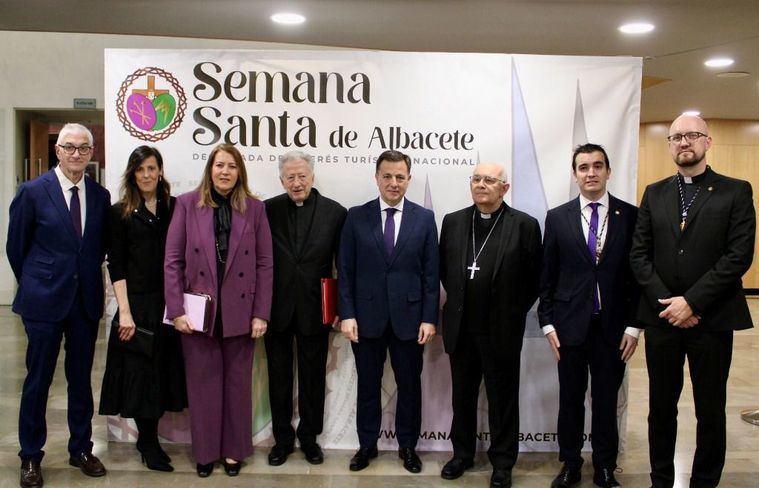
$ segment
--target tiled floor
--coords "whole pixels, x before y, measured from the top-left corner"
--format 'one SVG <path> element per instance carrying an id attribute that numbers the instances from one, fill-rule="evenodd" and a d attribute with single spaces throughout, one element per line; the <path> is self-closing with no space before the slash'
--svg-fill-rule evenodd
<path id="1" fill-rule="evenodd" d="M 347 470 L 352 451 L 327 451 L 325 463 L 319 466 L 311 466 L 296 452 L 284 466 L 273 468 L 266 463 L 267 449 L 256 450 L 238 478 L 228 478 L 219 467 L 209 479 L 198 479 L 186 445 L 168 445 L 166 449 L 174 459 L 175 472 L 170 474 L 152 472 L 145 469 L 132 445 L 106 442 L 105 419 L 97 416 L 94 420 L 95 452 L 108 468 L 108 476 L 100 479 L 89 479 L 67 464 L 66 388 L 62 362 L 57 370 L 48 405 L 48 440 L 43 468 L 46 487 L 137 487 L 180 484 L 185 488 L 200 486 L 310 487 L 423 487 L 434 486 L 451 487 L 488 486 L 490 467 L 484 455 L 478 458 L 474 469 L 458 480 L 449 482 L 439 478 L 439 470 L 449 457 L 450 453 L 421 453 L 425 468 L 421 474 L 413 475 L 403 470 L 395 452 L 385 452 L 367 469 L 357 474 Z M 742 410 L 759 407 L 759 331 L 755 329 L 736 334 L 729 388 L 727 414 L 728 431 L 727 460 L 721 487 L 759 487 L 759 427 L 742 422 L 739 415 Z M 18 486 L 17 425 L 19 396 L 25 372 L 24 357 L 26 340 L 20 320 L 8 307 L 0 307 L 0 487 Z M 646 424 L 648 396 L 643 344 L 630 364 L 630 405 L 628 415 L 627 451 L 620 456 L 617 478 L 624 487 L 649 487 Z M 694 411 L 690 387 L 687 381 L 680 403 L 680 425 L 676 456 L 677 486 L 687 487 L 695 435 Z M 528 453 L 521 455 L 513 474 L 515 487 L 548 487 L 560 466 L 554 453 Z M 105 351 L 102 326 L 93 373 L 96 401 L 99 396 L 99 383 L 104 367 Z M 586 464 L 582 486 L 592 487 L 592 469 Z M 750 300 L 751 312 L 759 325 L 759 300 Z"/>

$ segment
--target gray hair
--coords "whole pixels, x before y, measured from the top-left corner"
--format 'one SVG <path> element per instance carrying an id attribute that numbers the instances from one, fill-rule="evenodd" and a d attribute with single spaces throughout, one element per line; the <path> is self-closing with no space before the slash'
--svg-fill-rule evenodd
<path id="1" fill-rule="evenodd" d="M 63 141 L 66 136 L 76 134 L 84 134 L 87 136 L 89 145 L 92 146 L 94 145 L 94 141 L 93 136 L 91 132 L 88 128 L 83 125 L 76 123 L 66 123 L 63 127 L 59 133 L 56 144 L 60 145 Z"/>
<path id="2" fill-rule="evenodd" d="M 279 158 L 278 168 L 281 176 L 285 164 L 292 161 L 301 160 L 305 161 L 308 165 L 312 172 L 314 172 L 314 161 L 312 156 L 302 151 L 297 150 L 293 150 L 286 153 Z"/>

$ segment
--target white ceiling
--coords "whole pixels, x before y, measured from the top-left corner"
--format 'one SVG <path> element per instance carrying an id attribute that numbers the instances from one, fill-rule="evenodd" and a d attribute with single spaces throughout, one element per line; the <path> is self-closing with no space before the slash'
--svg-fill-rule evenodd
<path id="1" fill-rule="evenodd" d="M 657 0 L 650 1 L 508 0 L 375 0 L 76 0 L 0 0 L 0 30 L 17 30 L 154 35 L 260 41 L 402 51 L 479 52 L 580 55 L 639 56 L 644 58 L 643 76 L 670 80 L 643 91 L 641 121 L 667 121 L 687 109 L 698 109 L 707 118 L 759 119 L 759 0 Z M 643 19 L 656 25 L 654 32 L 643 36 L 628 36 L 617 32 L 619 24 Z M 299 12 L 308 18 L 304 25 L 287 27 L 273 24 L 268 16 L 282 10 Z M 702 62 L 713 55 L 728 55 L 737 61 L 729 69 L 715 70 L 704 67 Z M 748 71 L 751 76 L 735 79 L 717 78 L 717 71 Z"/>

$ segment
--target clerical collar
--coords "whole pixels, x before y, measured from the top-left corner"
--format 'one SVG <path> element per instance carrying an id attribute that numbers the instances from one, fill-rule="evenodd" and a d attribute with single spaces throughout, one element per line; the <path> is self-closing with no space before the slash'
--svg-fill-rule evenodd
<path id="1" fill-rule="evenodd" d="M 681 178 L 684 183 L 689 185 L 692 184 L 696 184 L 701 183 L 704 179 L 706 177 L 707 173 L 711 171 L 710 165 L 707 165 L 705 171 L 695 176 L 691 177 L 685 176 L 678 172 L 678 176 Z"/>
<path id="2" fill-rule="evenodd" d="M 504 205 L 503 201 L 501 205 L 498 209 L 491 213 L 484 213 L 478 210 L 477 211 L 479 215 L 480 218 L 484 220 L 489 220 L 495 216 L 497 216 L 504 206 Z"/>
<path id="3" fill-rule="evenodd" d="M 309 195 L 305 200 L 298 202 L 293 201 L 292 199 L 288 197 L 288 199 L 292 205 L 293 205 L 298 208 L 302 208 L 305 204 L 307 206 L 309 205 L 314 201 L 315 197 L 315 193 L 313 189 L 312 189 Z"/>

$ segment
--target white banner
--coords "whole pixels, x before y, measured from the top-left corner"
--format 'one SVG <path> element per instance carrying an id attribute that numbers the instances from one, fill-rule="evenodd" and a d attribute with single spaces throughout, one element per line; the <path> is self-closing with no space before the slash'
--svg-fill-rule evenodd
<path id="1" fill-rule="evenodd" d="M 106 184 L 116 201 L 120 177 L 132 150 L 143 143 L 157 146 L 163 154 L 166 176 L 175 195 L 196 188 L 210 149 L 219 142 L 235 143 L 245 158 L 252 190 L 263 199 L 282 193 L 277 170 L 277 157 L 296 148 L 316 156 L 315 188 L 349 208 L 378 196 L 373 176 L 375 159 L 384 149 L 398 149 L 410 155 L 413 163 L 407 198 L 433 209 L 439 226 L 445 214 L 471 205 L 467 179 L 478 160 L 503 162 L 509 170 L 513 188 L 506 197 L 510 204 L 535 216 L 542 223 L 547 209 L 567 201 L 572 193 L 570 152 L 577 141 L 589 140 L 606 146 L 614 170 L 609 191 L 623 199 L 634 203 L 639 118 L 641 59 L 477 54 L 402 53 L 355 51 L 105 50 Z M 523 349 L 520 398 L 522 450 L 555 450 L 558 389 L 555 361 L 541 335 L 533 311 L 528 322 Z M 328 364 L 325 430 L 318 441 L 326 448 L 355 448 L 355 369 L 349 345 L 337 334 L 332 339 Z M 439 337 L 425 351 L 421 450 L 449 450 L 448 432 L 451 418 L 450 368 Z M 254 367 L 254 443 L 264 445 L 272 444 L 265 355 L 259 342 Z M 384 415 L 379 448 L 394 448 L 395 383 L 388 364 L 383 382 Z M 188 441 L 186 418 L 172 414 L 163 422 L 161 434 L 170 440 Z M 109 438 L 127 440 L 135 437 L 125 421 L 113 417 L 109 421 Z M 481 448 L 488 446 L 487 407 L 483 387 L 480 404 Z"/>

